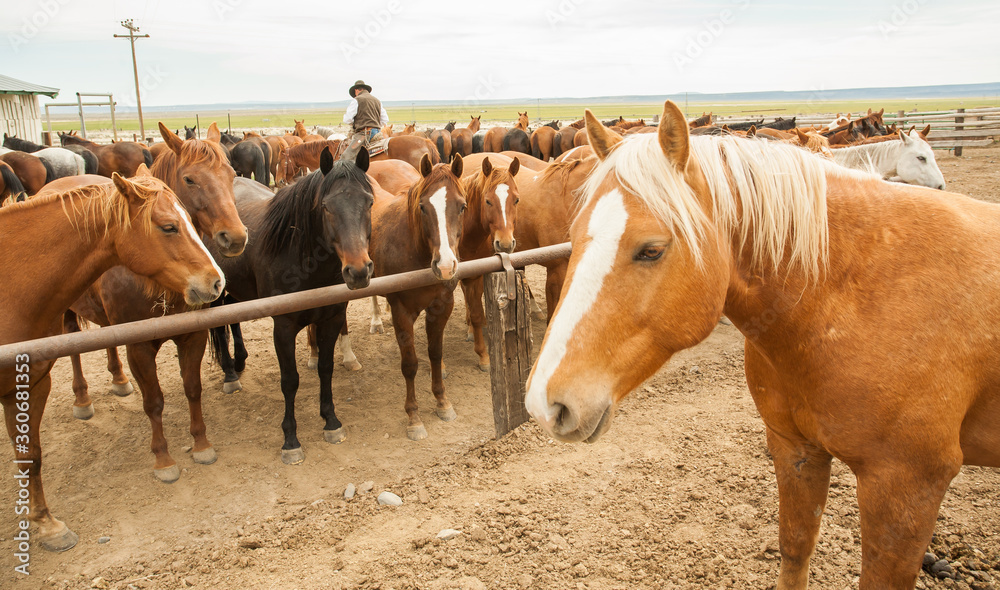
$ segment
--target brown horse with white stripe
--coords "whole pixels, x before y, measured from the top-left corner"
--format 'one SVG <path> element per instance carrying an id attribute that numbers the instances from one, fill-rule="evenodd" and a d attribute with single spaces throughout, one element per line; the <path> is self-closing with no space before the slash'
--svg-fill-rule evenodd
<path id="1" fill-rule="evenodd" d="M 1000 467 L 1000 230 L 1000 207 L 942 191 L 884 182 L 876 176 L 846 170 L 793 146 L 728 137 L 689 137 L 688 127 L 676 105 L 667 101 L 658 132 L 618 143 L 588 112 L 589 138 L 601 161 L 584 188 L 585 203 L 572 228 L 573 248 L 566 285 L 528 384 L 526 407 L 547 431 L 563 441 L 595 441 L 609 428 L 617 404 L 675 353 L 706 339 L 724 313 L 745 336 L 746 381 L 765 425 L 778 485 L 781 566 L 777 589 L 804 589 L 827 495 L 832 458 L 843 460 L 856 474 L 862 536 L 861 590 L 913 589 L 945 492 L 963 464 Z"/>

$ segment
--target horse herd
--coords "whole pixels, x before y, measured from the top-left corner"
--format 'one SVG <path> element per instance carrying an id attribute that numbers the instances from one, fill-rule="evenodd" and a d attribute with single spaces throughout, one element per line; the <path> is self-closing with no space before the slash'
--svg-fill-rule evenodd
<path id="1" fill-rule="evenodd" d="M 482 278 L 456 280 L 457 261 L 573 241 L 572 257 L 545 263 L 549 327 L 529 383 L 525 404 L 543 428 L 564 441 L 595 440 L 607 429 L 617 403 L 677 351 L 704 339 L 724 312 L 747 337 L 747 379 L 765 422 L 779 480 L 782 561 L 779 588 L 804 588 L 833 455 L 858 472 L 864 546 L 862 588 L 912 588 L 944 489 L 963 461 L 1000 467 L 1000 399 L 995 348 L 973 364 L 954 358 L 967 373 L 938 372 L 927 395 L 913 396 L 919 384 L 886 372 L 935 355 L 960 355 L 964 348 L 894 347 L 894 362 L 879 364 L 887 336 L 879 333 L 877 294 L 904 285 L 891 301 L 937 293 L 904 273 L 917 226 L 942 241 L 921 246 L 944 249 L 951 231 L 981 232 L 978 248 L 994 248 L 975 264 L 981 274 L 963 281 L 973 293 L 949 299 L 956 327 L 975 341 L 994 338 L 1000 310 L 993 302 L 966 318 L 963 309 L 985 285 L 996 289 L 997 232 L 950 221 L 962 207 L 996 220 L 996 208 L 943 192 L 881 181 L 885 178 L 943 189 L 944 183 L 923 134 L 886 129 L 878 112 L 823 130 L 752 126 L 746 130 L 712 126 L 710 115 L 690 122 L 668 101 L 658 126 L 617 119 L 602 123 L 590 114 L 570 126 L 541 126 L 529 135 L 526 112 L 513 129 L 479 131 L 478 116 L 464 129 L 392 136 L 376 157 L 362 144 L 306 131 L 302 121 L 285 137 L 229 136 L 212 124 L 206 139 L 183 139 L 160 123 L 161 142 L 149 149 L 126 141 L 101 147 L 64 133 L 63 144 L 82 146 L 97 162 L 75 150 L 77 173 L 55 179 L 19 188 L 32 198 L 0 208 L 0 345 L 80 329 L 81 318 L 103 326 L 337 284 L 361 289 L 374 277 L 431 268 L 437 284 L 387 295 L 405 383 L 406 433 L 412 441 L 427 437 L 416 400 L 414 322 L 424 312 L 436 416 L 445 421 L 456 417 L 443 383 L 443 335 L 460 281 L 465 296 L 469 334 L 483 370 L 490 366 L 483 334 Z M 361 368 L 350 349 L 345 303 L 274 317 L 273 337 L 284 400 L 282 462 L 300 464 L 306 457 L 297 435 L 294 403 L 299 384 L 294 338 L 307 328 L 319 378 L 324 440 L 333 444 L 346 438 L 332 398 L 333 352 L 339 338 L 347 368 Z M 51 386 L 48 363 L 19 361 L 16 369 L 0 369 L 0 391 L 17 458 L 30 465 L 30 512 L 40 545 L 56 552 L 74 547 L 78 536 L 49 512 L 42 490 L 39 420 Z M 247 356 L 238 325 L 174 337 L 189 411 L 193 461 L 207 465 L 217 460 L 201 412 L 201 362 L 210 343 L 225 375 L 224 392 L 238 391 Z M 151 424 L 155 476 L 166 483 L 181 477 L 162 429 L 163 396 L 155 370 L 161 340 L 127 345 L 127 359 Z M 95 414 L 78 356 L 73 358 L 74 417 L 87 420 Z M 948 220 L 943 229 L 895 219 L 894 206 L 930 209 Z M 107 350 L 114 394 L 127 395 L 133 390 L 115 349 Z M 924 263 L 920 275 L 942 280 L 962 252 Z M 838 151 L 879 149 L 894 144 L 893 150 L 840 160 Z M 849 388 L 850 404 L 839 402 L 828 380 Z M 378 302 L 373 298 L 372 333 L 382 331 Z M 30 151 L 35 145 L 7 137 L 5 143 Z M 864 218 L 849 240 L 837 233 Z M 919 401 L 904 410 L 904 391 Z M 860 145 L 835 148 L 844 138 Z M 862 262 L 840 261 L 843 251 Z"/>

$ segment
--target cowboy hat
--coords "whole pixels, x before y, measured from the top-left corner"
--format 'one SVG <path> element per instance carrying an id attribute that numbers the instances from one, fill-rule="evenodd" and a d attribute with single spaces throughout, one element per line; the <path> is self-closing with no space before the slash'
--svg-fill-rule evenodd
<path id="1" fill-rule="evenodd" d="M 349 89 L 349 93 L 350 97 L 354 98 L 354 93 L 356 89 L 361 88 L 371 93 L 372 88 L 365 84 L 363 80 L 357 80 L 353 86 Z"/>

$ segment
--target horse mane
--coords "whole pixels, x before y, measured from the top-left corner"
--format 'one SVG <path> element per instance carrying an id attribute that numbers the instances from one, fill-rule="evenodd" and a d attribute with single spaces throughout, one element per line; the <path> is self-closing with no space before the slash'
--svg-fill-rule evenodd
<path id="1" fill-rule="evenodd" d="M 788 269 L 800 267 L 807 280 L 817 279 L 825 268 L 828 255 L 827 194 L 826 174 L 858 177 L 858 172 L 847 170 L 792 145 L 733 137 L 699 136 L 690 138 L 690 156 L 697 160 L 711 190 L 713 218 L 722 231 L 738 237 L 741 251 L 750 241 L 753 245 L 751 265 L 761 271 L 770 264 L 776 273 L 788 250 Z M 618 144 L 603 162 L 599 163 L 582 188 L 584 197 L 588 203 L 607 179 L 612 178 L 647 207 L 650 212 L 685 242 L 699 266 L 703 261 L 701 247 L 710 221 L 693 190 L 680 172 L 665 158 L 657 137 L 650 134 L 632 137 Z"/>
<path id="2" fill-rule="evenodd" d="M 832 150 L 835 163 L 848 168 L 865 170 L 873 174 L 883 175 L 885 171 L 890 171 L 895 169 L 899 151 L 903 147 L 903 142 L 897 139 L 873 143 L 856 145 L 839 148 Z"/>
<path id="3" fill-rule="evenodd" d="M 228 159 L 220 145 L 206 140 L 191 139 L 183 141 L 180 154 L 176 154 L 172 149 L 165 149 L 156 159 L 150 169 L 152 175 L 162 180 L 166 180 L 175 176 L 182 165 L 197 165 L 203 163 L 213 167 L 224 163 L 228 164 Z"/>
<path id="4" fill-rule="evenodd" d="M 411 186 L 407 193 L 407 219 L 414 245 L 422 250 L 427 241 L 421 220 L 420 202 L 427 187 L 444 178 L 451 177 L 459 188 L 464 188 L 463 181 L 452 174 L 447 164 L 437 164 L 432 167 L 431 173 L 427 176 L 420 179 Z"/>
<path id="5" fill-rule="evenodd" d="M 467 200 L 467 204 L 469 209 L 465 215 L 473 215 L 477 220 L 484 200 L 484 195 L 489 191 L 494 189 L 500 184 L 504 182 L 510 183 L 515 182 L 514 178 L 509 171 L 509 167 L 501 167 L 497 166 L 492 169 L 489 175 L 484 175 L 480 169 L 471 177 L 463 181 L 468 196 L 476 196 Z"/>
<path id="6" fill-rule="evenodd" d="M 336 161 L 329 173 L 325 175 L 318 169 L 298 181 L 279 190 L 269 203 L 259 230 L 262 252 L 273 258 L 284 252 L 297 252 L 301 261 L 311 257 L 316 238 L 326 238 L 326 226 L 321 197 L 330 192 L 333 183 L 344 178 L 361 184 L 371 193 L 371 185 L 366 175 L 352 162 Z"/>
<path id="7" fill-rule="evenodd" d="M 545 167 L 539 176 L 541 181 L 545 182 L 549 180 L 557 174 L 561 174 L 561 179 L 564 185 L 566 178 L 575 168 L 585 161 L 578 158 L 577 159 L 567 160 L 552 163 Z"/>

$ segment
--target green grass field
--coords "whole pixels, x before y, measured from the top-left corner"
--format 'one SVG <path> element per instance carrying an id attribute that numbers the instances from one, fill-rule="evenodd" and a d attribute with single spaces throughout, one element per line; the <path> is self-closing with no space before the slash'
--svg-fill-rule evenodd
<path id="1" fill-rule="evenodd" d="M 470 115 L 482 115 L 483 124 L 516 121 L 518 112 L 528 111 L 531 122 L 557 120 L 568 122 L 581 118 L 585 108 L 589 108 L 600 118 L 606 119 L 621 116 L 631 120 L 642 117 L 649 119 L 661 112 L 663 104 L 645 103 L 630 103 L 589 105 L 584 102 L 557 104 L 528 104 L 488 105 L 471 109 L 463 105 L 403 108 L 396 107 L 388 109 L 391 122 L 398 126 L 415 121 L 421 127 L 441 127 L 448 121 L 456 121 L 460 127 L 467 125 Z M 855 113 L 884 108 L 887 114 L 899 111 L 929 111 L 990 106 L 1000 106 L 998 97 L 872 101 L 792 102 L 754 102 L 724 103 L 692 102 L 680 105 L 691 119 L 711 110 L 715 115 L 740 116 L 772 115 L 785 117 L 823 113 L 850 112 Z M 160 112 L 148 109 L 144 114 L 147 135 L 155 134 L 157 121 L 163 121 L 171 130 L 194 125 L 196 113 L 203 129 L 215 120 L 224 131 L 230 125 L 235 129 L 280 128 L 293 129 L 295 119 L 304 120 L 307 128 L 317 125 L 337 125 L 342 119 L 344 110 L 227 111 L 190 113 Z M 62 114 L 52 122 L 52 131 L 66 131 L 79 128 L 79 119 L 74 115 Z M 96 115 L 86 119 L 89 131 L 111 129 L 110 115 Z M 139 129 L 137 116 L 116 116 L 119 131 L 131 134 Z"/>

